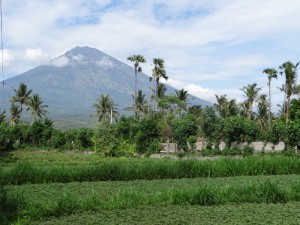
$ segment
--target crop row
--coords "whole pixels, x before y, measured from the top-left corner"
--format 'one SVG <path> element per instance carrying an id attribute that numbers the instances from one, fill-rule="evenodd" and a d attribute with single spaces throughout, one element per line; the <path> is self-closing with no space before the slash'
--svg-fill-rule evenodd
<path id="1" fill-rule="evenodd" d="M 226 224 L 261 225 L 269 224 L 292 225 L 298 225 L 300 220 L 299 207 L 300 209 L 300 202 L 289 202 L 285 204 L 258 204 L 252 203 L 219 205 L 206 207 L 195 205 L 165 205 L 141 206 L 137 208 L 120 209 L 112 210 L 102 210 L 82 212 L 70 215 L 64 215 L 60 217 L 47 218 L 40 220 L 31 222 L 31 225 L 65 225 L 69 224 L 76 225 L 86 224 L 93 225 L 112 225 L 116 224 L 129 225 L 147 225 L 160 224 L 169 225 L 190 224 L 205 225 L 209 224 L 220 225 Z"/>
<path id="2" fill-rule="evenodd" d="M 282 187 L 269 180 L 262 182 L 255 182 L 239 186 L 233 184 L 216 187 L 215 185 L 204 184 L 200 184 L 193 188 L 176 188 L 149 193 L 141 192 L 134 190 L 121 190 L 105 199 L 96 192 L 90 192 L 89 197 L 83 199 L 79 196 L 75 194 L 65 193 L 54 201 L 38 202 L 31 201 L 30 198 L 26 198 L 19 192 L 9 193 L 6 188 L 2 188 L 0 195 L 0 206 L 2 210 L 15 211 L 19 218 L 29 218 L 33 220 L 41 219 L 52 216 L 58 216 L 92 210 L 96 211 L 100 209 L 109 210 L 132 208 L 148 205 L 195 205 L 206 206 L 241 203 L 285 203 L 289 201 L 300 201 L 300 182 L 284 187 Z"/>
<path id="3" fill-rule="evenodd" d="M 281 157 L 259 158 L 251 157 L 243 159 L 224 158 L 215 160 L 152 160 L 148 159 L 138 160 L 119 160 L 105 161 L 99 165 L 49 166 L 38 166 L 25 162 L 18 162 L 15 166 L 7 168 L 0 169 L 0 183 L 5 184 L 44 183 L 58 182 L 63 183 L 71 182 L 96 181 L 105 181 L 110 180 L 114 181 L 139 180 L 167 179 L 184 178 L 209 177 L 247 176 L 262 175 L 300 174 L 300 161 L 298 157 L 289 157 L 279 156 Z"/>

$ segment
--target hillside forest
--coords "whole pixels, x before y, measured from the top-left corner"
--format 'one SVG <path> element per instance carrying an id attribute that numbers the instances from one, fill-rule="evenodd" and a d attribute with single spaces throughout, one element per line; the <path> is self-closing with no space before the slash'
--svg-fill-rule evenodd
<path id="1" fill-rule="evenodd" d="M 234 99 L 230 99 L 225 95 L 216 96 L 216 103 L 212 106 L 203 108 L 199 105 L 188 105 L 188 91 L 181 89 L 170 95 L 166 95 L 166 88 L 161 81 L 168 79 L 163 59 L 157 58 L 153 59 L 153 72 L 149 82 L 152 92 L 151 96 L 145 95 L 142 90 L 138 90 L 138 76 L 142 69 L 142 65 L 147 60 L 141 55 L 134 55 L 127 58 L 133 63 L 134 73 L 134 86 L 133 105 L 126 108 L 133 113 L 129 115 L 121 115 L 117 113 L 115 100 L 110 97 L 109 93 L 101 93 L 93 106 L 98 123 L 94 128 L 84 128 L 69 130 L 62 130 L 55 128 L 51 119 L 47 118 L 47 110 L 49 106 L 45 104 L 40 96 L 24 83 L 20 83 L 18 87 L 14 89 L 14 96 L 10 99 L 11 105 L 9 112 L 2 111 L 0 117 L 0 151 L 27 148 L 33 149 L 84 150 L 94 151 L 104 156 L 133 156 L 156 153 L 162 151 L 161 142 L 174 142 L 185 152 L 193 150 L 187 147 L 188 141 L 192 146 L 196 141 L 197 137 L 202 137 L 208 142 L 207 149 L 202 154 L 221 154 L 217 149 L 213 150 L 212 145 L 216 146 L 223 140 L 229 148 L 231 142 L 235 141 L 239 142 L 268 141 L 275 143 L 282 141 L 286 143 L 286 151 L 293 151 L 295 146 L 300 147 L 300 97 L 300 87 L 297 83 L 297 68 L 299 63 L 294 64 L 288 61 L 279 66 L 278 70 L 273 68 L 266 68 L 262 72 L 268 82 L 269 94 L 260 94 L 261 88 L 255 83 L 246 85 L 240 88 L 242 95 L 246 98 L 244 102 L 238 102 Z M 271 97 L 272 80 L 279 76 L 284 76 L 285 80 L 280 89 L 284 94 L 284 100 L 280 106 L 280 110 L 277 114 L 271 111 L 272 104 Z M 32 116 L 32 121 L 23 121 L 23 115 L 27 112 Z M 238 154 L 238 152 L 228 150 L 229 154 Z"/>

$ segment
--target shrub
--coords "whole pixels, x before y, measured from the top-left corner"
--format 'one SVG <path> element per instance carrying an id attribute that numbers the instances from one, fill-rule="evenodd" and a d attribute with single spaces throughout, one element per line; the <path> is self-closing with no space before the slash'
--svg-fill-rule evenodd
<path id="1" fill-rule="evenodd" d="M 242 155 L 243 151 L 237 147 L 232 147 L 234 148 L 226 148 L 222 151 L 223 155 L 228 156 L 228 155 L 231 156 L 238 155 Z"/>
<path id="2" fill-rule="evenodd" d="M 0 126 L 0 150 L 11 150 L 13 146 L 13 141 L 10 135 L 9 128 L 7 124 L 5 123 L 1 123 Z"/>
<path id="3" fill-rule="evenodd" d="M 198 128 L 196 124 L 195 119 L 192 115 L 189 115 L 182 118 L 175 120 L 172 125 L 175 139 L 178 143 L 179 150 L 181 148 L 185 150 L 187 150 L 187 142 L 186 144 L 187 139 L 191 136 L 195 136 L 197 133 Z"/>
<path id="4" fill-rule="evenodd" d="M 296 119 L 298 120 L 290 120 L 288 124 L 287 130 L 288 136 L 288 145 L 292 147 L 297 146 L 297 147 L 300 146 L 300 119 Z"/>
<path id="5" fill-rule="evenodd" d="M 230 143 L 235 141 L 240 142 L 250 142 L 255 140 L 259 135 L 259 129 L 258 124 L 253 121 L 239 116 L 235 116 L 233 117 L 229 117 L 225 119 L 224 126 L 224 137 L 227 144 L 231 144 Z"/>
<path id="6" fill-rule="evenodd" d="M 248 156 L 253 154 L 254 152 L 254 151 L 253 147 L 249 146 L 250 145 L 245 145 L 242 150 L 243 154 L 243 156 Z"/>
<path id="7" fill-rule="evenodd" d="M 135 139 L 136 149 L 139 154 L 145 153 L 150 147 L 153 142 L 158 138 L 159 138 L 159 128 L 158 121 L 159 123 L 159 118 L 155 116 L 150 116 L 152 117 L 147 117 L 141 120 L 138 124 L 138 131 L 136 134 Z"/>
<path id="8" fill-rule="evenodd" d="M 276 119 L 272 124 L 269 134 L 269 140 L 272 142 L 276 144 L 281 141 L 286 142 L 287 134 L 287 127 L 285 123 L 282 119 Z"/>

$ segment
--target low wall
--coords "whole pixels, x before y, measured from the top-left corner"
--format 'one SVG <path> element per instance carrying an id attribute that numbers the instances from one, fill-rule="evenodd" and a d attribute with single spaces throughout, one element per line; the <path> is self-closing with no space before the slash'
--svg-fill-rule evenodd
<path id="1" fill-rule="evenodd" d="M 269 153 L 274 152 L 282 152 L 285 148 L 285 143 L 283 142 L 279 142 L 278 144 L 274 144 L 270 142 L 266 142 L 258 141 L 256 142 L 250 142 L 252 143 L 244 142 L 243 143 L 233 142 L 231 143 L 230 148 L 237 147 L 241 149 L 245 146 L 248 145 L 253 148 L 255 154 L 256 153 L 265 152 Z M 174 153 L 178 152 L 177 145 L 176 143 L 161 143 L 162 145 L 162 153 Z M 195 143 L 195 150 L 197 151 L 201 151 L 207 148 L 207 142 L 203 141 L 200 141 Z M 226 148 L 226 144 L 225 142 L 221 142 L 218 146 L 220 150 L 224 150 Z"/>
<path id="2" fill-rule="evenodd" d="M 264 152 L 282 152 L 285 148 L 285 143 L 283 142 L 279 142 L 278 144 L 274 144 L 269 142 L 262 142 L 258 141 L 256 142 L 250 142 L 252 143 L 244 142 L 243 143 L 233 142 L 231 143 L 230 148 L 236 147 L 241 149 L 245 146 L 247 145 L 251 146 L 254 150 L 255 153 Z M 220 150 L 224 150 L 226 147 L 226 143 L 224 142 L 220 142 L 220 143 L 218 146 Z M 196 150 L 202 150 L 204 149 L 196 148 Z"/>
<path id="3" fill-rule="evenodd" d="M 162 147 L 163 150 L 160 152 L 165 153 L 173 153 L 177 152 L 177 144 L 175 143 L 161 143 Z"/>

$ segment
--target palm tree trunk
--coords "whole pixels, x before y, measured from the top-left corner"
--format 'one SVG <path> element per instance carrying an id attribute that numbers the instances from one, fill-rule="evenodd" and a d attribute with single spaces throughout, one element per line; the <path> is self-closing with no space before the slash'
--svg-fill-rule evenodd
<path id="1" fill-rule="evenodd" d="M 288 123 L 289 118 L 290 104 L 290 96 L 287 97 L 286 108 L 286 126 Z"/>
<path id="2" fill-rule="evenodd" d="M 158 85 L 159 82 L 156 82 L 156 86 L 155 95 L 154 108 L 154 113 L 156 109 L 157 99 Z"/>
<path id="3" fill-rule="evenodd" d="M 271 127 L 271 79 L 269 79 L 269 84 L 268 82 L 269 88 L 269 130 Z"/>
<path id="4" fill-rule="evenodd" d="M 137 89 L 137 66 L 135 66 L 135 79 L 134 86 L 135 90 L 134 99 L 134 117 L 135 119 L 137 115 L 136 114 L 137 106 L 136 108 L 136 103 Z"/>

